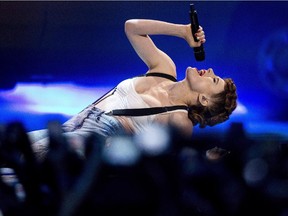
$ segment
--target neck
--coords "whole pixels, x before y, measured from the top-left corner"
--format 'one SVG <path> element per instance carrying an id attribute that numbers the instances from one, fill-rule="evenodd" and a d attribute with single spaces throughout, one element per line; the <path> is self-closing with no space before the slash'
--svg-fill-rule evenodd
<path id="1" fill-rule="evenodd" d="M 197 103 L 198 95 L 196 92 L 192 92 L 187 83 L 185 79 L 184 80 L 174 83 L 170 86 L 168 87 L 168 91 L 169 99 L 172 104 L 179 105 L 188 105 L 186 106 L 196 105 Z"/>

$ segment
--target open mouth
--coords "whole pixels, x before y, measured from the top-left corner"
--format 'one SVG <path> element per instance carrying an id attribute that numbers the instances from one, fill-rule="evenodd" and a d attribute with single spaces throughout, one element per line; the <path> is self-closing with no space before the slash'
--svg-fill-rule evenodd
<path id="1" fill-rule="evenodd" d="M 204 70 L 199 70 L 197 71 L 200 76 L 202 76 L 207 72 Z"/>

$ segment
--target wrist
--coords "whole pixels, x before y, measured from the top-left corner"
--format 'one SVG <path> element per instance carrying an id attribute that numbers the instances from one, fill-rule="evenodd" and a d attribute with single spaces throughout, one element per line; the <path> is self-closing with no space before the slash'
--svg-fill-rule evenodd
<path id="1" fill-rule="evenodd" d="M 190 47 L 195 47 L 200 46 L 196 43 L 198 42 L 195 42 L 193 37 L 191 28 L 191 24 L 186 24 L 188 25 L 184 25 L 184 39 L 186 40 Z"/>
<path id="2" fill-rule="evenodd" d="M 186 41 L 191 30 L 189 25 L 181 25 L 181 29 L 180 32 L 181 34 L 181 38 L 185 39 Z"/>
<path id="3" fill-rule="evenodd" d="M 174 29 L 171 33 L 171 35 L 181 38 L 184 38 L 185 39 L 186 32 L 185 27 L 185 25 L 181 24 L 171 24 L 174 25 Z"/>

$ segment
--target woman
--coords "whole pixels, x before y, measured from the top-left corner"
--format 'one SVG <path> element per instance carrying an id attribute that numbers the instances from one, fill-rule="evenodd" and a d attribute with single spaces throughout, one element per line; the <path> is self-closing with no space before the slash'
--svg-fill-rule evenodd
<path id="1" fill-rule="evenodd" d="M 185 25 L 168 23 L 156 20 L 139 20 L 135 19 L 126 21 L 125 26 L 125 32 L 131 44 L 136 52 L 148 67 L 147 73 L 143 76 L 133 78 L 122 81 L 117 87 L 102 98 L 89 106 L 62 125 L 66 137 L 79 138 L 83 139 L 93 132 L 107 137 L 121 133 L 137 133 L 143 130 L 150 124 L 157 123 L 174 126 L 186 135 L 191 137 L 194 126 L 198 124 L 202 128 L 208 125 L 212 126 L 218 123 L 225 121 L 236 107 L 236 87 L 231 79 L 223 79 L 215 75 L 212 69 L 204 70 L 198 70 L 189 66 L 186 71 L 186 75 L 183 80 L 176 82 L 177 74 L 175 65 L 171 58 L 165 53 L 156 47 L 149 35 L 167 35 L 179 37 L 185 39 L 188 43 L 190 47 L 198 47 L 206 41 L 203 29 L 201 26 L 196 34 L 199 42 L 195 42 L 192 35 L 190 24 Z M 145 114 L 138 116 L 131 116 L 131 114 L 121 114 L 117 115 L 111 110 L 120 109 L 162 107 L 172 107 L 177 106 L 175 110 L 150 115 Z M 47 133 L 39 131 L 29 133 L 33 144 L 35 151 L 41 152 L 47 147 Z M 137 112 L 132 109 L 132 113 Z"/>

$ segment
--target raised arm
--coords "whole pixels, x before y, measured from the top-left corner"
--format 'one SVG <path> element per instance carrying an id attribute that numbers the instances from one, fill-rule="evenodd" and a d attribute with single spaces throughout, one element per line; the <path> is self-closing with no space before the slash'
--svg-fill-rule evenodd
<path id="1" fill-rule="evenodd" d="M 185 39 L 188 43 L 190 47 L 196 47 L 200 45 L 205 42 L 205 37 L 204 32 L 201 27 L 197 34 L 200 40 L 197 44 L 193 39 L 190 24 L 186 25 L 170 23 L 156 20 L 136 19 L 129 20 L 125 22 L 125 32 L 131 44 L 136 52 L 139 56 L 145 63 L 148 67 L 148 72 L 160 72 L 168 74 L 176 77 L 176 67 L 172 59 L 165 53 L 156 47 L 149 35 L 166 35 L 179 37 Z"/>

